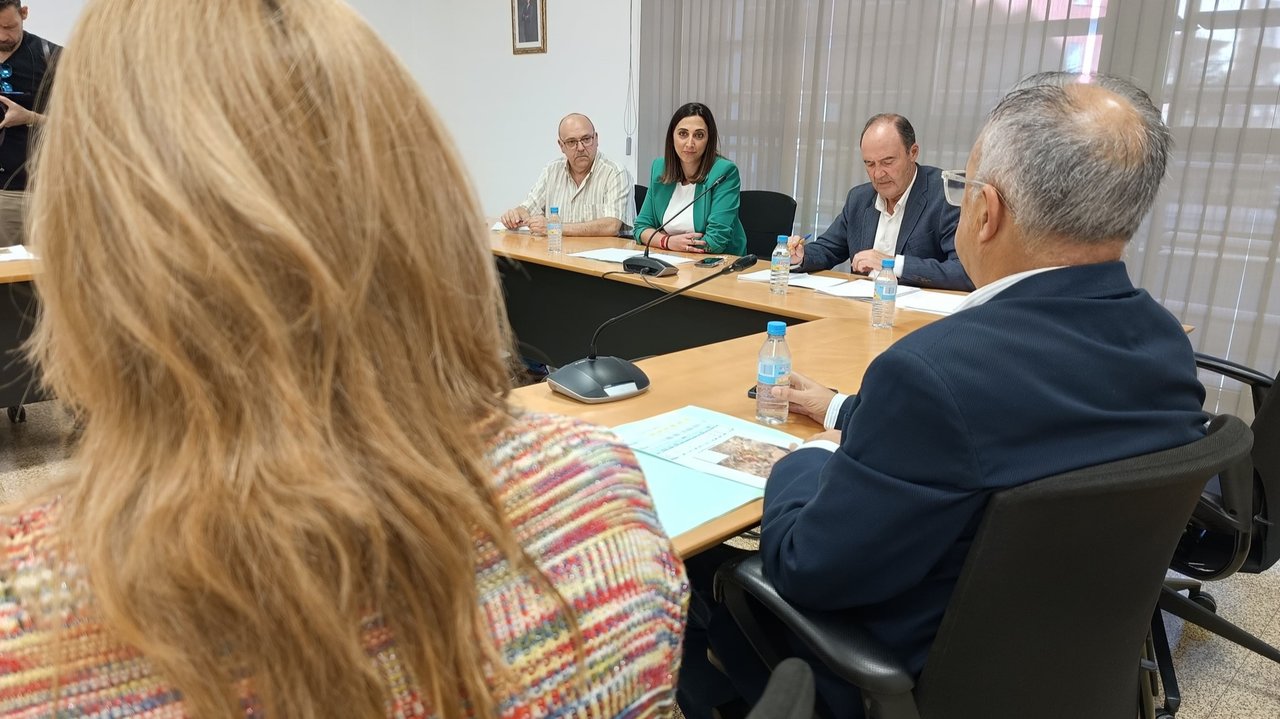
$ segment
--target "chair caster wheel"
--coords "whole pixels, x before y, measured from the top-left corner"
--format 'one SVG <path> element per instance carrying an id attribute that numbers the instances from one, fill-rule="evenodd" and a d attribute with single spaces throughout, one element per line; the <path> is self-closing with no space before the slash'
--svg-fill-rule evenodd
<path id="1" fill-rule="evenodd" d="M 27 417 L 25 407 L 21 405 L 16 406 L 11 406 L 7 408 L 8 420 L 13 424 L 26 422 Z"/>
<path id="2" fill-rule="evenodd" d="M 1216 601 L 1213 596 L 1204 592 L 1198 591 L 1190 594 L 1189 599 L 1196 604 L 1212 613 L 1216 613 L 1217 607 Z"/>

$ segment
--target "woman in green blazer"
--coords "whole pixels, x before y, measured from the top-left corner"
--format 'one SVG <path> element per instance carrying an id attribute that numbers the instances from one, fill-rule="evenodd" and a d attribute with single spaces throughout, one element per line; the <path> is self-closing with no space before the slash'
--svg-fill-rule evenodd
<path id="1" fill-rule="evenodd" d="M 739 210 L 740 176 L 736 164 L 718 155 L 718 136 L 711 110 L 699 103 L 689 103 L 677 109 L 671 120 L 665 143 L 665 157 L 653 160 L 649 188 L 635 224 L 635 239 L 642 244 L 650 241 L 652 248 L 687 252 L 743 255 L 746 250 L 746 236 L 738 216 Z M 691 201 L 692 207 L 681 212 Z"/>

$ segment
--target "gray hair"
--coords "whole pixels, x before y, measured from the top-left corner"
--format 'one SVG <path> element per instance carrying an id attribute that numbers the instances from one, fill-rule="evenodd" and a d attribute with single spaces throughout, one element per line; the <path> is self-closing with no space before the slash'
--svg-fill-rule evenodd
<path id="1" fill-rule="evenodd" d="M 1153 203 L 1166 169 L 1173 137 L 1147 94 L 1128 80 L 1101 75 L 1087 77 L 1061 72 L 1046 72 L 1026 78 L 996 106 L 980 136 L 980 156 L 974 178 L 994 185 L 1008 202 L 1019 226 L 1032 241 L 1052 234 L 1087 244 L 1132 238 Z M 1102 123 L 1071 86 L 1089 83 L 1113 92 L 1126 100 L 1134 113 L 1134 122 Z"/>

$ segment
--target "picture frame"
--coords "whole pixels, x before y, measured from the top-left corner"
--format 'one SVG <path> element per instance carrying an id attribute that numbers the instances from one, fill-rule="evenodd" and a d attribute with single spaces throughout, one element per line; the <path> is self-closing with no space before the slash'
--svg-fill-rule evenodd
<path id="1" fill-rule="evenodd" d="M 512 31 L 513 55 L 547 53 L 546 30 L 546 0 L 512 0 Z"/>

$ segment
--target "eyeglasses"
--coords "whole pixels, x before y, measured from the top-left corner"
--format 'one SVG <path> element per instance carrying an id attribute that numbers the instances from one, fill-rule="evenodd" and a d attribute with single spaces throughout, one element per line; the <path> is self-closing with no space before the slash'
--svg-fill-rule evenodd
<path id="1" fill-rule="evenodd" d="M 592 146 L 595 142 L 596 138 L 596 133 L 583 136 L 580 138 L 575 138 L 565 139 L 560 141 L 564 146 L 575 149 L 580 147 L 584 149 Z"/>
<path id="2" fill-rule="evenodd" d="M 962 206 L 966 184 L 981 186 L 992 186 L 996 191 L 1002 202 L 1012 211 L 1012 207 L 1001 191 L 989 183 L 972 179 L 967 177 L 967 172 L 962 170 L 946 171 L 941 172 L 945 199 L 948 203 L 956 207 Z"/>
<path id="3" fill-rule="evenodd" d="M 9 93 L 13 93 L 14 89 L 9 80 L 13 75 L 13 69 L 8 63 L 0 63 L 0 92 Z"/>

